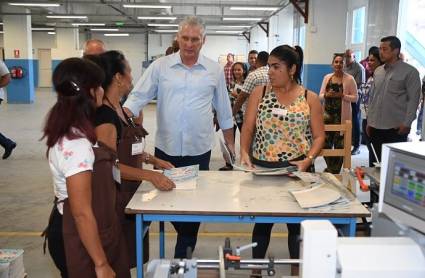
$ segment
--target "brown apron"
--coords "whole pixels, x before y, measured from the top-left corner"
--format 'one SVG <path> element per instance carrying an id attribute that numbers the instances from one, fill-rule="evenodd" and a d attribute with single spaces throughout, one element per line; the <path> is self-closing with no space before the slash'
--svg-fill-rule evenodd
<path id="1" fill-rule="evenodd" d="M 96 220 L 101 242 L 108 261 L 115 272 L 117 277 L 130 277 L 129 265 L 125 239 L 122 230 L 115 208 L 116 202 L 116 186 L 112 172 L 112 168 L 116 160 L 116 153 L 103 144 L 99 143 L 99 147 L 94 147 L 95 161 L 93 166 L 92 183 L 92 208 Z M 80 239 L 73 216 L 71 214 L 68 198 L 64 201 L 63 214 L 63 233 L 67 266 L 69 277 L 75 277 L 79 278 L 86 277 L 96 277 L 94 265 L 90 257 Z"/>
<path id="2" fill-rule="evenodd" d="M 118 189 L 117 194 L 117 212 L 127 244 L 129 261 L 130 261 L 130 268 L 136 267 L 136 232 L 135 215 L 125 214 L 124 210 L 136 191 L 141 182 L 142 181 L 133 181 L 121 179 L 121 184 Z M 132 144 L 141 141 L 148 133 L 143 127 L 135 125 L 131 119 L 127 119 L 130 125 L 128 126 L 122 126 L 121 138 L 118 144 L 117 149 L 118 156 L 120 163 L 133 167 L 141 169 L 143 165 L 142 159 L 142 155 L 132 155 Z M 144 256 L 143 261 L 146 262 L 149 260 L 149 231 L 144 235 L 143 244 L 144 248 L 143 252 Z"/>

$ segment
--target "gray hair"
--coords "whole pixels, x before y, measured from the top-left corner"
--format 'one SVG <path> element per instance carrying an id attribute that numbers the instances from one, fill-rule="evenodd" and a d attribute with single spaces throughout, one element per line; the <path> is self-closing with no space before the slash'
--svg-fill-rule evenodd
<path id="1" fill-rule="evenodd" d="M 184 26 L 188 25 L 194 27 L 200 27 L 202 35 L 203 36 L 205 36 L 206 30 L 205 24 L 204 23 L 202 19 L 196 16 L 186 16 L 179 24 L 178 30 L 179 32 L 180 33 Z"/>

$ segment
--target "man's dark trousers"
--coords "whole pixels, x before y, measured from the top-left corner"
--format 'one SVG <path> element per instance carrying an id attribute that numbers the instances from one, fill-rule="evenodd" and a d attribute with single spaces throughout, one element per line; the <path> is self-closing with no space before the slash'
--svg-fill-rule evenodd
<path id="1" fill-rule="evenodd" d="M 171 222 L 177 232 L 177 242 L 176 242 L 174 258 L 187 258 L 187 247 L 190 247 L 193 252 L 196 245 L 197 240 L 197 236 L 200 224 L 199 222 Z M 157 148 L 155 148 L 155 156 L 159 158 L 167 161 L 171 163 L 176 167 L 180 167 L 194 165 L 198 164 L 200 170 L 209 170 L 209 165 L 211 154 L 211 150 L 205 153 L 197 156 L 169 156 L 164 152 Z"/>
<path id="2" fill-rule="evenodd" d="M 370 141 L 373 146 L 380 161 L 381 162 L 382 145 L 388 143 L 406 142 L 407 140 L 408 134 L 404 134 L 402 135 L 398 134 L 398 130 L 394 128 L 390 129 L 379 129 L 371 128 L 370 133 Z M 369 157 L 373 159 L 372 163 L 376 161 L 375 157 Z"/>
<path id="3" fill-rule="evenodd" d="M 352 109 L 352 144 L 354 148 L 354 149 L 358 149 L 360 147 L 361 127 L 361 117 L 360 104 L 360 100 L 359 100 L 355 103 L 351 103 Z"/>

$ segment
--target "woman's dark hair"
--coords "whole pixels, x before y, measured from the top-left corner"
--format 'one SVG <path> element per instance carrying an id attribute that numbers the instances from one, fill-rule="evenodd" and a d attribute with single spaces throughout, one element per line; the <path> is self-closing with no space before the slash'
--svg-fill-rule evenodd
<path id="1" fill-rule="evenodd" d="M 126 62 L 125 56 L 120 52 L 115 50 L 111 50 L 98 55 L 92 55 L 85 57 L 92 61 L 102 68 L 105 74 L 105 78 L 102 84 L 103 89 L 106 91 L 112 83 L 114 77 L 116 73 L 124 74 L 126 66 L 125 60 Z"/>
<path id="2" fill-rule="evenodd" d="M 371 49 L 369 52 L 369 56 L 371 55 L 375 57 L 380 64 L 382 64 L 382 61 L 379 54 L 379 48 L 375 48 L 377 49 Z"/>
<path id="3" fill-rule="evenodd" d="M 332 64 L 334 62 L 337 57 L 341 57 L 344 61 L 345 53 L 334 53 L 333 55 Z"/>
<path id="4" fill-rule="evenodd" d="M 294 79 L 298 84 L 302 83 L 301 79 L 303 60 L 303 51 L 301 47 L 299 46 L 292 47 L 288 45 L 282 45 L 273 49 L 270 55 L 275 57 L 282 61 L 287 65 L 288 69 L 288 70 L 294 65 L 296 65 L 296 70 L 294 75 Z"/>
<path id="5" fill-rule="evenodd" d="M 54 146 L 60 140 L 65 137 L 71 140 L 85 137 L 94 144 L 96 139 L 93 123 L 95 112 L 95 101 L 91 94 L 90 90 L 99 88 L 104 79 L 103 71 L 97 65 L 90 61 L 78 58 L 70 58 L 63 61 L 55 68 L 52 78 L 53 86 L 57 94 L 57 101 L 48 113 L 43 131 L 43 135 L 42 139 L 46 137 L 48 149 Z"/>
<path id="6" fill-rule="evenodd" d="M 240 65 L 242 67 L 243 71 L 243 79 L 245 80 L 248 74 L 248 70 L 246 64 L 241 62 L 237 62 L 233 64 L 231 70 L 233 78 L 234 79 L 236 79 L 234 73 L 234 69 L 235 65 Z"/>

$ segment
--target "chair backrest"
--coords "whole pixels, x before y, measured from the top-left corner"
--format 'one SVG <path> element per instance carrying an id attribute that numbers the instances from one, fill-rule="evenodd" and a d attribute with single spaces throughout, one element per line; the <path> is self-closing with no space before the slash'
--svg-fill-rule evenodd
<path id="1" fill-rule="evenodd" d="M 320 152 L 319 156 L 327 157 L 343 157 L 343 168 L 351 168 L 351 153 L 352 131 L 352 125 L 351 121 L 347 120 L 342 124 L 325 124 L 325 131 L 338 131 L 342 133 L 344 137 L 344 149 L 324 149 Z"/>

